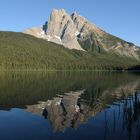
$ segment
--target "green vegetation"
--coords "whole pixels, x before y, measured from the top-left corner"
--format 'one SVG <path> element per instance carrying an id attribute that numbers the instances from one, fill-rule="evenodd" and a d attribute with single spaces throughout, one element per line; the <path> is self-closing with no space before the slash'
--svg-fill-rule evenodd
<path id="1" fill-rule="evenodd" d="M 137 66 L 140 64 L 140 62 L 135 59 L 120 56 L 113 53 L 108 53 L 101 51 L 100 53 L 98 52 L 92 52 L 90 53 L 81 51 L 71 50 L 65 48 L 59 45 L 57 45 L 53 43 L 48 42 L 42 39 L 38 39 L 32 36 L 21 33 L 9 32 L 0 32 L 0 70 L 54 70 L 111 70 L 122 69 L 126 69 Z"/>

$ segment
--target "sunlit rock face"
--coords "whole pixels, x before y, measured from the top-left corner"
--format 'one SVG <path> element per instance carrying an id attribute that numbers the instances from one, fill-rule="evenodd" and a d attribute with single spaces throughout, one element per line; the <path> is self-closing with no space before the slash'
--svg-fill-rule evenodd
<path id="1" fill-rule="evenodd" d="M 39 102 L 38 104 L 34 105 L 29 105 L 26 110 L 35 114 L 42 115 L 43 115 L 45 119 L 49 119 L 48 120 L 52 126 L 54 131 L 65 131 L 65 129 L 69 127 L 76 128 L 82 123 L 86 122 L 90 117 L 94 116 L 98 113 L 100 112 L 110 104 L 118 100 L 124 99 L 129 96 L 134 94 L 136 89 L 139 85 L 139 81 L 134 81 L 136 82 L 129 82 L 128 84 L 122 85 L 112 89 L 105 89 L 101 92 L 99 89 L 95 89 L 94 93 L 92 93 L 89 99 L 85 97 L 88 91 L 87 90 L 73 91 L 63 94 L 65 95 L 60 95 L 55 97 L 51 100 L 49 100 L 45 102 Z"/>
<path id="2" fill-rule="evenodd" d="M 78 50 L 96 52 L 100 53 L 101 51 L 114 52 L 120 55 L 131 57 L 138 59 L 139 59 L 139 53 L 140 49 L 132 43 L 130 43 L 112 35 L 106 32 L 99 28 L 95 25 L 91 23 L 86 19 L 75 12 L 70 15 L 63 9 L 57 10 L 58 9 L 53 9 L 48 20 L 44 25 L 40 27 L 36 27 L 25 30 L 24 33 L 32 35 L 39 38 L 42 38 L 55 43 L 60 44 L 69 49 L 74 49 Z"/>
<path id="3" fill-rule="evenodd" d="M 71 18 L 65 11 L 65 10 L 61 9 L 63 10 L 58 10 L 54 9 L 51 14 L 47 24 L 46 35 L 47 35 L 51 37 L 50 41 L 58 43 L 56 42 L 58 42 L 66 47 L 70 49 L 72 49 L 83 50 L 77 40 L 77 38 L 75 34 L 76 34 L 77 30 L 74 24 L 72 19 Z"/>
<path id="4" fill-rule="evenodd" d="M 39 38 L 43 38 L 48 40 L 49 41 L 54 42 L 58 44 L 64 45 L 66 48 L 73 49 L 82 50 L 84 51 L 80 45 L 77 40 L 77 38 L 76 34 L 77 30 L 70 15 L 67 14 L 64 9 L 58 10 L 54 9 L 51 14 L 49 18 L 48 22 L 44 23 L 46 24 L 42 26 L 44 27 L 39 27 L 35 32 L 32 27 L 32 29 L 27 29 L 25 32 L 25 33 L 33 35 Z"/>

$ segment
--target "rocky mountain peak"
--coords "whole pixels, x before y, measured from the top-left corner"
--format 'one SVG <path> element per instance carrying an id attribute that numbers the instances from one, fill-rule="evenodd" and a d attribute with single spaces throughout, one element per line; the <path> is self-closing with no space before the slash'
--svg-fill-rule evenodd
<path id="1" fill-rule="evenodd" d="M 52 14 L 56 14 L 54 13 L 65 15 L 63 14 L 67 14 L 65 10 L 66 9 L 58 9 L 60 10 L 56 9 L 53 9 L 51 13 Z"/>
<path id="2" fill-rule="evenodd" d="M 96 52 L 100 53 L 102 49 L 102 51 L 109 51 L 117 53 L 117 54 L 126 56 L 130 57 L 134 57 L 139 60 L 138 55 L 139 48 L 137 47 L 133 44 L 125 41 L 119 38 L 109 34 L 99 28 L 95 25 L 91 23 L 86 19 L 75 12 L 70 15 L 63 9 L 57 10 L 58 9 L 53 9 L 48 20 L 42 27 L 36 28 L 27 29 L 24 33 L 26 33 L 35 36 L 39 38 L 42 38 L 55 43 L 60 44 L 69 49 L 73 49 L 85 51 L 89 51 Z"/>
<path id="3" fill-rule="evenodd" d="M 79 43 L 78 43 L 77 39 L 75 35 L 77 31 L 77 30 L 70 15 L 67 14 L 64 9 L 58 10 L 54 9 L 51 14 L 47 24 L 47 28 L 45 32 L 48 39 L 48 40 L 56 43 L 61 44 L 70 49 L 74 49 L 83 50 Z"/>
<path id="4" fill-rule="evenodd" d="M 76 17 L 78 17 L 78 15 L 76 11 L 74 11 L 71 15 L 72 20 Z"/>

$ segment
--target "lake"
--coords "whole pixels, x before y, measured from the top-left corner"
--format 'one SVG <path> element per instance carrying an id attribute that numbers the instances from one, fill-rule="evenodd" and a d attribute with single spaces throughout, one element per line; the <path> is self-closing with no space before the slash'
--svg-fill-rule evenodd
<path id="1" fill-rule="evenodd" d="M 6 72 L 1 71 L 0 74 L 0 140 L 94 140 L 140 140 L 140 73 L 116 72 L 30 72 Z"/>

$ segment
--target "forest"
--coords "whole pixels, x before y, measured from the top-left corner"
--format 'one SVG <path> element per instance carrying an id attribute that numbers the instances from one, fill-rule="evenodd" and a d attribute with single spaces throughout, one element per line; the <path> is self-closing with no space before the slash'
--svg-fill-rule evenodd
<path id="1" fill-rule="evenodd" d="M 125 70 L 132 69 L 139 66 L 140 65 L 140 61 L 137 60 L 129 57 L 119 55 L 114 53 L 102 51 L 100 53 L 96 52 L 86 52 L 75 50 L 70 50 L 63 47 L 63 46 L 52 43 L 45 40 L 36 38 L 32 36 L 21 33 L 15 32 L 0 32 L 0 70 L 81 70 L 79 71 L 86 70 Z"/>

